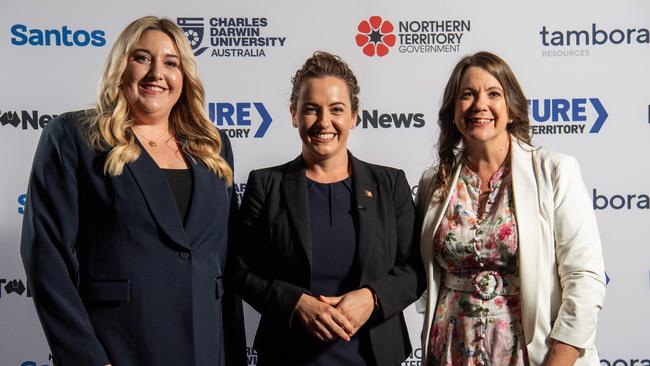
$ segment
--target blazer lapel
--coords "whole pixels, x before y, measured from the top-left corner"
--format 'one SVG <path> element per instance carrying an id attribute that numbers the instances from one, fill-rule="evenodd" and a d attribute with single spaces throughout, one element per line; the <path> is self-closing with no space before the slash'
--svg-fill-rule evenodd
<path id="1" fill-rule="evenodd" d="M 526 343 L 532 342 L 536 321 L 538 297 L 538 290 L 536 286 L 538 281 L 540 250 L 541 230 L 539 206 L 539 196 L 537 188 L 536 173 L 534 167 L 533 155 L 531 151 L 526 151 L 514 137 L 511 144 L 512 185 L 519 240 L 519 269 L 521 284 L 522 319 Z"/>
<path id="2" fill-rule="evenodd" d="M 309 263 L 309 268 L 312 268 L 312 252 L 311 235 L 309 213 L 307 185 L 305 171 L 305 163 L 301 156 L 300 156 L 287 165 L 284 178 L 281 183 L 282 200 L 286 206 L 289 213 L 290 224 L 294 227 L 297 234 L 297 238 L 304 250 Z"/>
<path id="3" fill-rule="evenodd" d="M 390 199 L 390 197 L 378 197 L 377 184 L 372 178 L 369 172 L 364 164 L 349 153 L 349 158 L 351 162 L 355 208 L 358 220 L 357 245 L 358 250 L 357 261 L 358 277 L 362 284 L 368 282 L 364 277 L 367 271 L 363 271 L 367 266 L 377 240 L 374 240 L 376 230 L 376 224 L 378 216 L 376 200 L 381 199 Z"/>
<path id="4" fill-rule="evenodd" d="M 223 222 L 226 228 L 227 217 L 223 217 L 223 220 L 215 220 L 215 215 L 226 213 L 229 209 L 230 200 L 225 182 L 220 179 L 200 163 L 188 158 L 193 180 L 192 185 L 192 193 L 191 202 L 189 207 L 185 224 L 185 230 L 189 245 L 209 226 L 211 221 Z"/>
<path id="5" fill-rule="evenodd" d="M 139 158 L 135 161 L 125 165 L 134 177 L 146 201 L 152 215 L 158 224 L 167 235 L 175 242 L 179 245 L 188 248 L 188 243 L 174 197 L 170 187 L 163 173 L 143 147 L 141 146 L 142 151 Z"/>

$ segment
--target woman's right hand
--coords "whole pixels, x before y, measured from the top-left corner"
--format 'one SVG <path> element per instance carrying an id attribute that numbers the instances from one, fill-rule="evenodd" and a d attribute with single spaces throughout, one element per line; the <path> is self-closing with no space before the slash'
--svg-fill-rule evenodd
<path id="1" fill-rule="evenodd" d="M 317 338 L 322 341 L 328 341 L 332 340 L 336 337 L 349 341 L 353 328 L 349 321 L 336 308 L 329 305 L 308 294 L 303 294 L 300 298 L 296 307 L 296 313 L 304 327 Z"/>

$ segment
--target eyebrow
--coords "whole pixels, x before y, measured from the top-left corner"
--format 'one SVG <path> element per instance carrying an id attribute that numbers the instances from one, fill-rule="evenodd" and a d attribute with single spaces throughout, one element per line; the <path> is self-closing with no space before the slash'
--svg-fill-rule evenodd
<path id="1" fill-rule="evenodd" d="M 138 52 L 138 51 L 146 53 L 150 55 L 153 53 L 150 50 L 142 48 L 137 48 L 132 51 L 132 53 Z M 178 59 L 180 58 L 178 55 L 169 53 L 164 56 L 166 57 L 174 58 Z"/>

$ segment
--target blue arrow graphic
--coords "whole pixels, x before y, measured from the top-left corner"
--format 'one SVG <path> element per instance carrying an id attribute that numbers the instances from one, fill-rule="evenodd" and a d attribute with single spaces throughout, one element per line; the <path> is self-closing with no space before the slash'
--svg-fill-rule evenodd
<path id="1" fill-rule="evenodd" d="M 608 116 L 608 114 L 604 107 L 601 103 L 598 98 L 591 98 L 589 99 L 597 113 L 598 113 L 598 117 L 589 131 L 589 133 L 598 133 Z"/>
<path id="2" fill-rule="evenodd" d="M 260 138 L 264 136 L 270 125 L 272 121 L 272 118 L 262 103 L 253 103 L 261 117 L 262 117 L 262 121 L 259 127 L 254 136 L 254 138 Z"/>

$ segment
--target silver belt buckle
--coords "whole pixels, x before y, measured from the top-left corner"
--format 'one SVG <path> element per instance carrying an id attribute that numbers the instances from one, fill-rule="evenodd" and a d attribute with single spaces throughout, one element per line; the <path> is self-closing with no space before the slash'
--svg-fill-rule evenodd
<path id="1" fill-rule="evenodd" d="M 492 270 L 486 270 L 480 272 L 476 274 L 472 280 L 473 287 L 475 295 L 480 298 L 484 300 L 490 300 L 499 295 L 500 295 L 503 289 L 503 279 L 500 274 L 496 271 Z"/>

